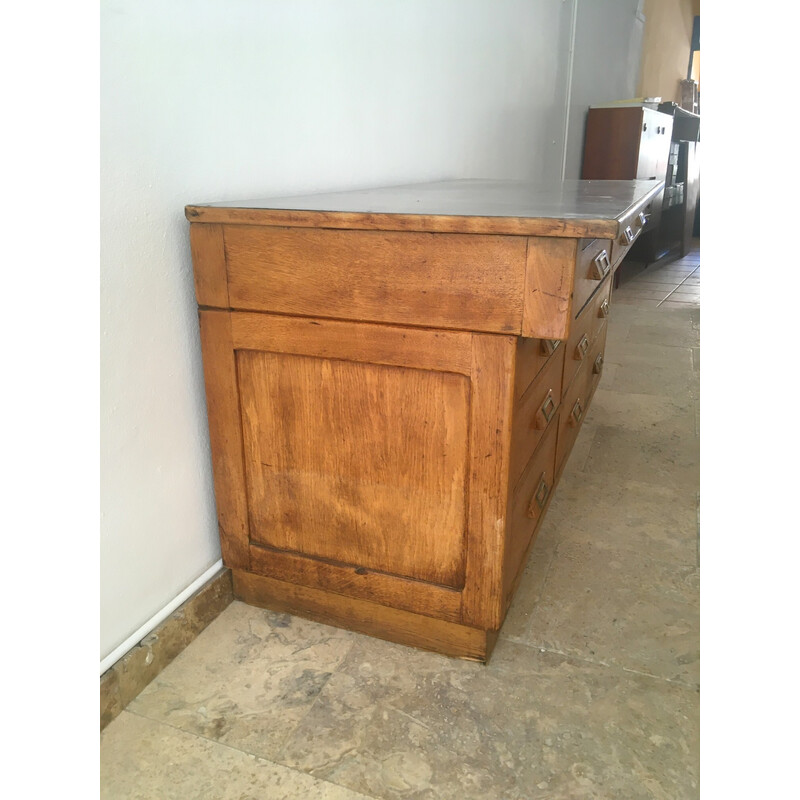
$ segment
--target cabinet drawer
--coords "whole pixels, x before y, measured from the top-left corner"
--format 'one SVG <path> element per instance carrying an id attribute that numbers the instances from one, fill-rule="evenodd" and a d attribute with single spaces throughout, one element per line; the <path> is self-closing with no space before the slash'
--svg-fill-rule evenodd
<path id="1" fill-rule="evenodd" d="M 571 384 L 563 396 L 562 406 L 559 418 L 559 428 L 556 461 L 556 475 L 560 472 L 563 465 L 571 450 L 589 407 L 591 399 L 602 375 L 607 327 L 604 320 L 594 343 L 587 351 L 587 356 L 583 359 Z"/>
<path id="2" fill-rule="evenodd" d="M 533 338 L 519 337 L 517 341 L 515 367 L 515 386 L 514 397 L 515 403 L 519 401 L 534 380 L 539 374 L 551 358 L 563 359 L 563 341 L 558 340 L 546 340 Z"/>
<path id="3" fill-rule="evenodd" d="M 521 282 L 525 270 L 527 239 L 521 236 L 474 235 L 405 232 L 227 225 L 224 229 L 224 250 L 230 308 L 290 315 L 334 318 L 438 328 L 494 332 L 519 332 L 523 310 Z"/>
<path id="4" fill-rule="evenodd" d="M 603 281 L 600 288 L 585 307 L 573 324 L 571 334 L 565 345 L 565 359 L 562 395 L 570 385 L 581 364 L 588 358 L 589 350 L 594 342 L 608 314 L 611 286 L 611 279 L 608 275 Z"/>
<path id="5" fill-rule="evenodd" d="M 543 517 L 552 493 L 555 477 L 555 459 L 558 430 L 557 418 L 554 418 L 546 430 L 538 447 L 525 467 L 521 478 L 512 495 L 507 526 L 503 581 L 505 605 L 509 602 L 515 581 L 524 565 L 522 561 L 538 526 Z"/>
<path id="6" fill-rule="evenodd" d="M 612 241 L 603 239 L 583 239 L 579 241 L 573 292 L 573 317 L 577 317 L 588 301 L 597 290 L 604 279 L 611 271 L 612 263 Z"/>
<path id="7" fill-rule="evenodd" d="M 653 210 L 653 200 L 646 205 L 630 212 L 620 220 L 619 232 L 613 243 L 611 251 L 611 260 L 614 270 L 633 244 L 639 236 L 651 223 L 651 218 Z"/>
<path id="8" fill-rule="evenodd" d="M 587 400 L 587 407 L 590 402 L 602 376 L 605 359 L 605 347 L 607 331 L 607 325 L 603 319 L 599 332 L 591 348 L 587 362 L 586 390 Z"/>
<path id="9" fill-rule="evenodd" d="M 562 350 L 559 348 L 536 379 L 530 385 L 515 407 L 512 425 L 512 442 L 509 472 L 510 485 L 514 486 L 528 461 L 552 421 L 556 419 L 561 397 L 562 373 L 563 365 Z"/>

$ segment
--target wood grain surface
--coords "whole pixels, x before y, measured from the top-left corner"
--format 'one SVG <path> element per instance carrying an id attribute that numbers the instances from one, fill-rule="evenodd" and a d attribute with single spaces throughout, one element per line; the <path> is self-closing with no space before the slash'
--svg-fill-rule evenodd
<path id="1" fill-rule="evenodd" d="M 522 289 L 525 267 L 525 240 L 518 237 L 487 236 L 278 228 L 250 226 L 228 226 L 225 231 L 230 302 L 234 309 L 267 311 L 285 314 L 417 325 L 428 327 L 519 333 L 522 314 Z"/>
<path id="2" fill-rule="evenodd" d="M 250 507 L 250 539 L 275 548 L 452 587 L 463 587 L 469 408 L 469 380 L 463 375 L 275 353 L 239 351 L 237 357 Z"/>
<path id="3" fill-rule="evenodd" d="M 306 617 L 326 624 L 330 624 L 400 643 L 471 660 L 486 661 L 496 640 L 497 633 L 416 614 L 365 600 L 240 571 L 233 570 L 234 595 L 239 599 L 250 604 Z"/>
<path id="4" fill-rule="evenodd" d="M 530 238 L 528 242 L 523 317 L 521 333 L 526 337 L 549 339 L 567 339 L 569 332 L 571 306 L 577 249 L 577 239 L 543 238 Z"/>
<path id="5" fill-rule="evenodd" d="M 514 361 L 516 342 L 514 337 L 473 334 L 473 367 L 471 412 L 469 522 L 467 540 L 467 567 L 463 606 L 463 623 L 497 631 L 501 622 L 503 554 L 505 535 L 512 413 L 514 392 Z"/>
<path id="6" fill-rule="evenodd" d="M 199 314 L 201 346 L 202 350 L 215 494 L 223 562 L 228 567 L 249 569 L 249 551 L 248 510 L 245 482 L 242 442 L 242 428 L 234 352 L 231 335 L 230 311 L 201 310 Z"/>

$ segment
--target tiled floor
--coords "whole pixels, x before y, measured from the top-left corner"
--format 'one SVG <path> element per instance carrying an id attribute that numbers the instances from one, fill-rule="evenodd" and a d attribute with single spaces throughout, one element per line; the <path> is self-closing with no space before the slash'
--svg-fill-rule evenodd
<path id="1" fill-rule="evenodd" d="M 615 292 L 606 351 L 606 371 L 538 539 L 489 666 L 445 658 L 234 602 L 105 729 L 101 746 L 102 797 L 110 799 L 405 798 L 507 800 L 574 800 L 583 798 L 688 800 L 699 796 L 698 408 L 699 404 L 699 248 L 682 260 L 643 272 Z"/>

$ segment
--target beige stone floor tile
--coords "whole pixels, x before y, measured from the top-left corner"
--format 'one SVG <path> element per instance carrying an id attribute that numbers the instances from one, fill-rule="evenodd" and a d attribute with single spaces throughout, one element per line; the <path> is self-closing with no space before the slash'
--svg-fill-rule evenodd
<path id="1" fill-rule="evenodd" d="M 688 284 L 685 282 L 678 286 L 675 290 L 674 294 L 683 294 L 700 295 L 700 284 Z"/>
<path id="2" fill-rule="evenodd" d="M 699 579 L 697 566 L 669 563 L 630 551 L 601 546 L 592 542 L 567 539 L 558 544 L 540 599 L 530 611 L 530 626 L 522 638 L 529 645 L 603 664 L 612 665 L 695 687 L 699 685 Z"/>
<path id="3" fill-rule="evenodd" d="M 488 666 L 460 661 L 364 638 L 357 643 L 285 747 L 281 763 L 377 798 L 516 800 L 550 800 L 676 798 L 690 800 L 698 795 L 698 693 L 684 686 L 535 649 L 501 639 Z"/>
<path id="4" fill-rule="evenodd" d="M 699 482 L 699 448 L 696 435 L 687 434 L 632 430 L 615 426 L 597 426 L 590 451 L 583 467 L 584 471 L 605 475 L 614 480 L 634 480 L 646 483 L 661 485 L 678 490 L 693 491 Z"/>
<path id="5" fill-rule="evenodd" d="M 665 311 L 661 309 L 649 307 L 637 307 L 633 304 L 618 308 L 613 305 L 616 294 L 612 299 L 612 303 L 610 319 L 610 325 L 620 320 L 628 321 L 643 325 L 660 328 L 681 328 L 691 321 L 691 311 Z"/>
<path id="6" fill-rule="evenodd" d="M 101 737 L 101 799 L 106 800 L 268 800 L 366 800 L 363 795 L 290 769 L 128 712 L 124 711 L 108 727 Z"/>
<path id="7" fill-rule="evenodd" d="M 663 300 L 670 294 L 671 289 L 667 288 L 663 289 L 657 289 L 649 288 L 654 285 L 641 286 L 631 287 L 630 286 L 622 288 L 615 294 L 615 302 L 622 298 L 650 299 Z"/>
<path id="8" fill-rule="evenodd" d="M 684 298 L 680 299 L 671 297 L 661 302 L 661 306 L 665 308 L 691 307 L 699 307 L 700 303 L 700 299 L 690 298 Z"/>
<path id="9" fill-rule="evenodd" d="M 548 554 L 547 568 L 552 566 L 558 544 L 565 541 L 589 542 L 600 549 L 628 550 L 638 554 L 646 553 L 665 563 L 690 566 L 698 564 L 697 494 L 690 491 L 634 480 L 609 480 L 609 475 L 577 472 L 563 478 L 556 489 L 536 544 L 542 554 Z M 534 593 L 530 593 L 515 612 L 516 619 L 530 618 L 531 606 L 528 597 L 537 600 L 541 596 L 544 578 L 537 580 Z M 514 635 L 519 636 L 519 627 L 515 626 Z"/>
<path id="10" fill-rule="evenodd" d="M 605 373 L 601 385 L 605 389 L 622 393 L 655 394 L 674 398 L 677 402 L 688 396 L 696 396 L 698 389 L 698 376 L 692 370 L 691 347 L 664 346 L 659 344 L 626 341 L 607 344 L 605 352 L 606 364 L 617 364 L 614 374 Z M 635 338 L 631 331 L 628 338 Z"/>
<path id="11" fill-rule="evenodd" d="M 353 633 L 310 622 L 300 618 L 256 608 L 235 601 L 130 704 L 129 710 L 188 732 L 224 743 L 268 759 L 272 756 L 306 713 L 333 672 L 344 659 L 353 642 Z"/>
<path id="12" fill-rule="evenodd" d="M 676 280 L 672 281 L 665 280 L 656 276 L 650 276 L 643 274 L 628 282 L 622 285 L 617 292 L 630 287 L 664 289 L 668 290 L 673 289 L 680 285 L 680 281 Z"/>
<path id="13" fill-rule="evenodd" d="M 697 332 L 691 325 L 691 320 L 688 315 L 677 321 L 662 320 L 662 324 L 634 324 L 629 328 L 628 341 L 634 344 L 654 344 L 675 347 L 691 347 L 699 345 L 699 338 Z M 669 299 L 671 300 L 676 296 L 670 295 Z M 665 310 L 664 314 L 670 313 Z"/>
<path id="14" fill-rule="evenodd" d="M 601 381 L 600 385 L 596 391 L 589 412 L 593 425 L 608 426 L 618 425 L 629 430 L 656 431 L 665 435 L 688 435 L 693 432 L 693 421 L 696 399 L 687 395 L 670 396 L 613 391 L 605 388 L 605 382 Z"/>
<path id="15" fill-rule="evenodd" d="M 636 297 L 628 297 L 622 294 L 616 293 L 614 297 L 614 302 L 617 306 L 626 305 L 631 305 L 637 308 L 650 308 L 655 309 L 661 301 L 654 299 L 644 299 Z"/>
<path id="16" fill-rule="evenodd" d="M 649 268 L 641 275 L 672 275 L 685 276 L 694 272 L 697 268 L 697 264 L 673 262 L 662 267 Z"/>

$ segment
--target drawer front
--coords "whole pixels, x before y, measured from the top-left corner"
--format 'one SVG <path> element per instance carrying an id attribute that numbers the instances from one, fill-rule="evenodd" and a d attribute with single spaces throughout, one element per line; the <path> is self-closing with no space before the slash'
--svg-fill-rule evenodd
<path id="1" fill-rule="evenodd" d="M 566 391 L 582 363 L 588 358 L 590 349 L 608 314 L 611 286 L 611 277 L 607 275 L 601 286 L 573 324 L 571 334 L 565 345 L 565 359 L 562 393 Z"/>
<path id="2" fill-rule="evenodd" d="M 556 474 L 559 474 L 573 446 L 587 409 L 587 402 L 584 377 L 588 369 L 588 362 L 582 362 L 578 374 L 564 396 L 560 414 L 556 458 Z"/>
<path id="3" fill-rule="evenodd" d="M 587 396 L 587 407 L 590 403 L 594 393 L 602 377 L 605 360 L 605 349 L 607 330 L 608 327 L 604 320 L 592 346 L 587 362 L 586 388 L 585 392 Z"/>
<path id="4" fill-rule="evenodd" d="M 581 363 L 577 373 L 568 389 L 564 394 L 559 419 L 559 429 L 556 460 L 556 474 L 559 474 L 571 450 L 587 412 L 593 395 L 602 375 L 604 360 L 607 325 L 603 320 L 599 333 Z"/>
<path id="5" fill-rule="evenodd" d="M 597 239 L 589 240 L 583 239 L 579 241 L 573 295 L 573 318 L 577 317 L 603 281 L 611 271 L 613 261 L 612 244 L 611 240 Z"/>
<path id="6" fill-rule="evenodd" d="M 561 398 L 562 372 L 563 366 L 562 349 L 559 348 L 533 383 L 529 387 L 515 407 L 512 425 L 512 441 L 509 478 L 511 487 L 515 485 L 531 455 L 538 445 L 550 423 L 556 419 Z"/>
<path id="7" fill-rule="evenodd" d="M 646 205 L 638 208 L 621 219 L 618 234 L 612 245 L 611 256 L 614 271 L 633 243 L 645 229 L 652 225 L 653 200 Z"/>
<path id="8" fill-rule="evenodd" d="M 527 238 L 522 236 L 439 234 L 407 232 L 288 228 L 241 225 L 224 226 L 224 239 L 230 308 L 241 310 L 264 311 L 288 315 L 334 318 L 440 328 L 505 333 L 520 333 L 523 310 L 523 284 L 526 266 Z"/>
<path id="9" fill-rule="evenodd" d="M 519 337 L 517 341 L 515 367 L 515 386 L 514 397 L 515 403 L 520 400 L 533 381 L 540 373 L 551 358 L 563 359 L 563 341 L 558 340 L 546 340 L 533 338 Z"/>
<path id="10" fill-rule="evenodd" d="M 525 467 L 521 478 L 512 495 L 506 533 L 506 543 L 504 559 L 504 576 L 503 580 L 505 605 L 510 601 L 510 594 L 520 570 L 524 568 L 523 558 L 534 534 L 545 513 L 553 490 L 555 477 L 555 459 L 558 430 L 557 418 L 554 418 L 545 432 L 537 449 Z"/>

